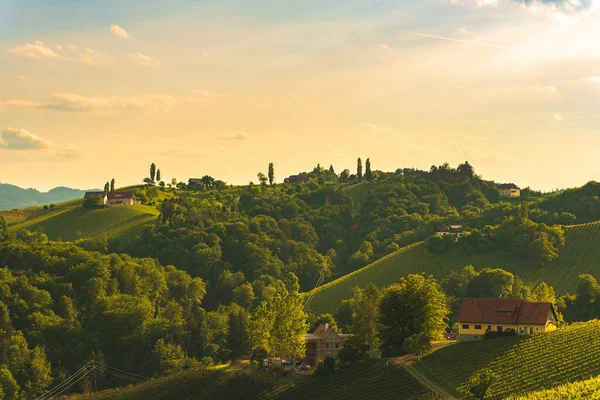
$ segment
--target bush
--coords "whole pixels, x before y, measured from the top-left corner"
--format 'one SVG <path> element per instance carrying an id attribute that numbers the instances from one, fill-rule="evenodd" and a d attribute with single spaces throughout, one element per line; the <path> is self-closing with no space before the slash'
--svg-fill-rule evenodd
<path id="1" fill-rule="evenodd" d="M 374 357 L 374 353 L 368 343 L 357 336 L 352 336 L 345 341 L 345 342 L 341 347 L 338 354 L 341 362 L 348 365 L 353 365 L 365 361 L 371 361 Z"/>

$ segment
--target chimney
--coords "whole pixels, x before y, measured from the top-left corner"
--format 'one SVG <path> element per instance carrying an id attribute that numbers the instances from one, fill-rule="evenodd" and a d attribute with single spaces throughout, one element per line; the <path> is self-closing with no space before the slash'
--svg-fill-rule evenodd
<path id="1" fill-rule="evenodd" d="M 328 323 L 325 323 L 325 330 L 328 330 L 329 326 Z"/>

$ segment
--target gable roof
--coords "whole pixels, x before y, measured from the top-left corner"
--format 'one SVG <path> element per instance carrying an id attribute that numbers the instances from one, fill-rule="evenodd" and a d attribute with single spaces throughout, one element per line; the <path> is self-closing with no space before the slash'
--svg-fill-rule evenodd
<path id="1" fill-rule="evenodd" d="M 512 183 L 508 183 L 506 184 L 500 184 L 499 187 L 501 189 L 520 189 L 516 184 Z"/>
<path id="2" fill-rule="evenodd" d="M 324 324 L 320 324 L 313 333 L 315 335 L 323 339 L 332 331 L 332 328 L 329 326 Z"/>
<path id="3" fill-rule="evenodd" d="M 550 312 L 555 313 L 551 303 L 547 302 L 526 302 L 519 299 L 502 298 L 464 298 L 461 303 L 457 318 L 457 322 L 508 324 L 529 324 L 542 325 L 546 323 Z"/>
<path id="4" fill-rule="evenodd" d="M 84 198 L 103 197 L 106 195 L 104 191 L 89 191 L 85 193 Z"/>
<path id="5" fill-rule="evenodd" d="M 132 199 L 133 197 L 133 192 L 129 191 L 125 192 L 109 192 L 108 195 L 108 199 Z"/>

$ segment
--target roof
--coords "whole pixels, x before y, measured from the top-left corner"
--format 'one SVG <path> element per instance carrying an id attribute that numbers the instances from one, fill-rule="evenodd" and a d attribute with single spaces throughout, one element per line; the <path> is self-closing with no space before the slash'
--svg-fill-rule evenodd
<path id="1" fill-rule="evenodd" d="M 105 196 L 105 192 L 103 191 L 89 191 L 85 193 L 84 198 L 100 197 L 104 197 Z"/>
<path id="2" fill-rule="evenodd" d="M 485 323 L 528 324 L 542 325 L 546 323 L 549 313 L 554 311 L 551 303 L 547 302 L 527 302 L 519 299 L 501 298 L 465 298 L 462 301 L 457 318 L 457 322 Z"/>
<path id="3" fill-rule="evenodd" d="M 332 328 L 329 326 L 324 324 L 320 324 L 317 328 L 313 333 L 315 335 L 323 339 L 332 331 Z"/>
<path id="4" fill-rule="evenodd" d="M 500 184 L 499 187 L 501 189 L 520 189 L 516 184 L 512 183 L 508 183 L 506 184 Z"/>
<path id="5" fill-rule="evenodd" d="M 202 183 L 202 179 L 200 178 L 190 178 L 188 181 L 188 183 Z"/>
<path id="6" fill-rule="evenodd" d="M 108 195 L 108 199 L 132 199 L 133 197 L 133 192 L 129 191 L 125 192 L 109 192 Z"/>

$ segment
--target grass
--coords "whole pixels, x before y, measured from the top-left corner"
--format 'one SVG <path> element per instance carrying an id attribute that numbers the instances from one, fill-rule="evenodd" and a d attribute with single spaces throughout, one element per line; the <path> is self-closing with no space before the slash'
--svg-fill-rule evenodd
<path id="1" fill-rule="evenodd" d="M 510 400 L 565 400 L 588 399 L 596 399 L 600 398 L 600 375 L 598 377 L 572 383 L 569 383 L 555 387 L 551 389 L 544 390 L 533 392 L 523 395 L 512 396 L 507 399 Z"/>
<path id="2" fill-rule="evenodd" d="M 451 271 L 457 271 L 468 265 L 472 265 L 478 270 L 487 267 L 504 269 L 518 275 L 527 283 L 534 284 L 544 281 L 553 286 L 558 295 L 575 292 L 578 276 L 583 273 L 588 273 L 600 278 L 600 222 L 566 227 L 566 244 L 560 253 L 560 257 L 549 266 L 543 268 L 531 267 L 525 260 L 500 252 L 466 255 L 457 250 L 442 254 L 434 254 L 428 251 L 426 243 L 420 242 L 407 246 L 360 269 L 326 284 L 316 290 L 314 298 L 311 303 L 311 311 L 317 314 L 334 311 L 341 301 L 351 297 L 353 286 L 363 286 L 371 282 L 381 287 L 390 285 L 409 273 L 421 273 L 432 274 L 439 279 Z"/>
<path id="3" fill-rule="evenodd" d="M 27 229 L 33 231 L 39 230 L 46 234 L 50 239 L 70 241 L 85 238 L 107 237 L 111 238 L 120 237 L 130 237 L 138 233 L 142 226 L 156 220 L 159 213 L 157 209 L 153 207 L 141 205 L 112 207 L 90 210 L 84 208 L 79 205 L 60 206 L 49 213 L 43 214 L 11 226 L 13 230 Z"/>
<path id="4" fill-rule="evenodd" d="M 351 186 L 347 188 L 348 194 L 352 197 L 356 207 L 357 207 L 365 200 L 369 193 L 369 191 L 373 189 L 374 183 L 367 182 L 363 182 Z"/>
<path id="5" fill-rule="evenodd" d="M 292 399 L 303 400 L 326 399 L 331 400 L 357 398 L 398 399 L 414 399 L 429 393 L 416 380 L 401 367 L 381 363 L 374 366 L 365 365 L 339 370 L 332 376 L 313 377 L 309 376 L 295 376 L 291 378 L 277 379 L 270 375 L 248 368 L 244 370 L 235 370 L 230 368 L 210 369 L 191 369 L 159 379 L 153 379 L 140 384 L 101 392 L 91 397 L 87 395 L 73 396 L 69 400 L 93 399 L 98 400 L 149 400 L 172 399 L 182 400 L 217 399 L 223 400 L 234 399 L 268 399 L 275 400 Z"/>
<path id="6" fill-rule="evenodd" d="M 465 397 L 468 392 L 464 385 L 471 375 L 481 368 L 488 367 L 497 375 L 489 396 L 506 396 L 553 388 L 570 382 L 588 379 L 600 374 L 600 321 L 595 320 L 585 323 L 579 323 L 564 327 L 549 333 L 538 334 L 525 338 L 511 337 L 467 343 L 461 343 L 443 348 L 417 362 L 414 367 L 453 393 Z"/>

